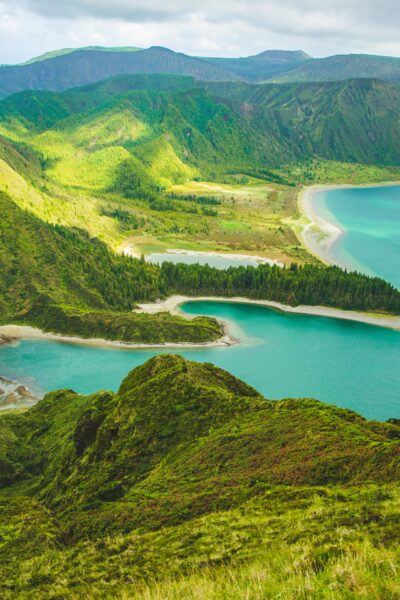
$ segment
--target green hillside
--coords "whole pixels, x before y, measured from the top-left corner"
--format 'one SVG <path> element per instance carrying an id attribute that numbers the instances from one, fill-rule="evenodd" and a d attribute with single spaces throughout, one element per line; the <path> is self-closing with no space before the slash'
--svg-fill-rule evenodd
<path id="1" fill-rule="evenodd" d="M 247 57 L 233 58 L 209 58 L 203 59 L 221 66 L 236 74 L 245 80 L 257 82 L 271 79 L 275 76 L 285 73 L 293 69 L 307 61 L 313 60 L 309 55 L 302 51 L 267 50 L 256 55 Z"/>
<path id="2" fill-rule="evenodd" d="M 398 86 L 371 80 L 359 80 L 331 83 L 305 83 L 252 85 L 240 82 L 199 82 L 191 77 L 143 74 L 132 76 L 122 76 L 61 93 L 47 92 L 22 92 L 0 101 L 0 189 L 20 207 L 53 224 L 83 228 L 106 243 L 114 250 L 132 241 L 138 250 L 178 248 L 252 253 L 277 259 L 286 264 L 309 262 L 313 260 L 299 242 L 298 236 L 302 223 L 298 210 L 295 185 L 306 183 L 393 181 L 399 178 L 400 169 L 397 142 L 399 135 L 400 95 Z"/>
<path id="3" fill-rule="evenodd" d="M 350 411 L 308 400 L 267 401 L 251 388 L 213 365 L 192 363 L 175 356 L 158 356 L 130 373 L 117 394 L 106 392 L 84 397 L 69 391 L 53 392 L 27 412 L 0 416 L 1 512 L 0 585 L 2 598 L 101 598 L 118 597 L 141 598 L 311 598 L 396 598 L 399 592 L 398 573 L 399 444 L 400 429 L 396 424 L 369 422 Z"/>
<path id="4" fill-rule="evenodd" d="M 70 150 L 76 156 L 92 155 L 106 147 L 123 148 L 131 154 L 140 156 L 141 147 L 163 136 L 180 160 L 209 172 L 212 165 L 226 171 L 244 168 L 261 169 L 261 164 L 271 168 L 296 160 L 317 157 L 321 159 L 381 165 L 398 165 L 397 141 L 400 92 L 398 86 L 371 80 L 357 80 L 333 83 L 266 84 L 257 86 L 241 83 L 197 83 L 192 79 L 163 76 L 129 76 L 59 94 L 25 92 L 0 102 L 0 131 L 7 136 L 29 144 L 51 161 L 57 161 L 57 179 L 63 168 L 62 161 Z M 97 121 L 104 123 L 98 130 Z"/>
<path id="5" fill-rule="evenodd" d="M 87 338 L 96 337 L 134 342 L 161 343 L 175 341 L 208 341 L 217 339 L 221 334 L 221 328 L 214 320 L 203 318 L 189 321 L 185 319 L 164 314 L 153 316 L 131 313 L 137 302 L 157 299 L 165 292 L 157 268 L 139 260 L 111 253 L 103 243 L 96 239 L 90 239 L 85 231 L 49 225 L 19 208 L 5 196 L 0 194 L 0 209 L 2 217 L 0 225 L 0 324 L 13 323 L 35 325 L 47 331 L 74 335 Z"/>
<path id="6" fill-rule="evenodd" d="M 400 88 L 396 85 L 388 84 L 373 80 L 353 80 L 349 81 L 328 83 L 303 83 L 251 86 L 247 84 L 225 84 L 205 85 L 210 93 L 224 97 L 229 104 L 251 124 L 252 129 L 280 143 L 282 156 L 286 156 L 287 163 L 292 158 L 318 157 L 327 160 L 335 160 L 351 163 L 362 163 L 380 165 L 389 164 L 398 165 L 398 117 L 400 105 Z"/>
<path id="7" fill-rule="evenodd" d="M 53 51 L 50 51 L 30 59 L 20 65 L 27 65 L 32 64 L 46 60 L 61 56 L 67 55 L 75 52 L 86 51 L 111 52 L 135 52 L 143 49 L 132 46 L 118 47 L 86 46 L 88 47 L 74 48 L 65 48 Z"/>
<path id="8" fill-rule="evenodd" d="M 36 60 L 27 64 L 12 66 L 1 66 L 0 71 L 0 98 L 25 90 L 35 90 L 58 91 L 98 81 L 121 74 L 150 73 L 156 73 L 180 75 L 190 75 L 202 80 L 237 80 L 238 76 L 218 65 L 213 64 L 161 47 L 152 47 L 147 49 L 130 52 L 117 50 L 91 49 L 81 49 L 71 52 L 62 53 L 44 60 Z"/>
<path id="9" fill-rule="evenodd" d="M 286 73 L 284 71 L 273 78 L 278 81 L 336 81 L 355 78 L 374 78 L 386 81 L 400 83 L 400 58 L 396 57 L 382 56 L 362 54 L 351 54 L 349 55 L 337 55 L 305 62 L 297 66 Z"/>

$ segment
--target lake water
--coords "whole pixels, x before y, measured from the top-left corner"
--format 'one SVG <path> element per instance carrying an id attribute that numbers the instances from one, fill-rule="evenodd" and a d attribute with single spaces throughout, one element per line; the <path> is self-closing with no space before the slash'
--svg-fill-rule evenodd
<path id="1" fill-rule="evenodd" d="M 200 252 L 180 253 L 168 252 L 170 253 L 154 253 L 145 257 L 147 261 L 157 264 L 161 264 L 164 262 L 191 264 L 197 263 L 203 265 L 207 265 L 220 269 L 226 269 L 230 267 L 247 266 L 257 267 L 260 263 L 257 259 L 248 257 L 225 256 L 217 254 L 209 254 Z"/>
<path id="2" fill-rule="evenodd" d="M 233 325 L 233 332 L 243 343 L 227 348 L 207 348 L 177 352 L 192 360 L 211 362 L 231 372 L 252 385 L 269 399 L 288 397 L 312 397 L 343 407 L 351 408 L 367 417 L 383 420 L 392 417 L 400 417 L 400 332 L 354 322 L 305 315 L 285 314 L 264 307 L 218 302 L 192 302 L 184 305 L 184 311 L 191 314 L 205 314 L 230 321 Z M 118 389 L 122 379 L 130 370 L 155 354 L 169 351 L 104 349 L 46 341 L 26 340 L 17 345 L 0 348 L 0 371 L 3 376 L 23 381 L 35 391 L 47 391 L 62 388 L 70 388 L 82 393 L 94 392 L 100 389 Z"/>
<path id="3" fill-rule="evenodd" d="M 313 209 L 323 218 L 339 226 L 345 232 L 331 246 L 328 252 L 328 256 L 333 262 L 353 270 L 358 270 L 367 274 L 380 276 L 400 288 L 400 186 L 385 186 L 381 187 L 339 189 L 316 193 L 313 198 Z"/>

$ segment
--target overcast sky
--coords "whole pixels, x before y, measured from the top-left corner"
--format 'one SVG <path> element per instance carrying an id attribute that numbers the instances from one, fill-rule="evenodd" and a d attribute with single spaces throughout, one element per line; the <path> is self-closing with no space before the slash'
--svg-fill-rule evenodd
<path id="1" fill-rule="evenodd" d="M 0 0 L 0 63 L 16 63 L 53 49 L 91 45 L 119 46 L 126 45 L 145 47 L 160 45 L 190 54 L 207 56 L 245 56 L 269 49 L 302 49 L 314 56 L 324 56 L 337 53 L 362 52 L 400 56 L 400 0 L 287 0 Z"/>

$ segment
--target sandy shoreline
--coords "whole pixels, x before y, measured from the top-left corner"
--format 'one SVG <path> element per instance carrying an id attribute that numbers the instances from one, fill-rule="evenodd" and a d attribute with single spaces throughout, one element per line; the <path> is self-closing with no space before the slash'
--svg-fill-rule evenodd
<path id="1" fill-rule="evenodd" d="M 135 343 L 107 340 L 99 338 L 82 338 L 74 336 L 67 336 L 59 334 L 48 333 L 36 328 L 28 326 L 10 325 L 0 326 L 0 333 L 8 337 L 13 338 L 13 342 L 24 339 L 31 339 L 55 341 L 65 343 L 96 347 L 101 348 L 128 349 L 132 350 L 155 349 L 171 348 L 172 349 L 189 349 L 217 347 L 224 347 L 236 344 L 238 340 L 228 334 L 227 327 L 224 323 L 224 335 L 216 341 L 195 343 L 189 342 L 148 344 L 144 343 Z"/>
<path id="2" fill-rule="evenodd" d="M 200 301 L 234 303 L 262 306 L 286 313 L 308 315 L 354 321 L 376 326 L 388 328 L 400 331 L 400 316 L 381 315 L 349 311 L 327 307 L 302 305 L 293 307 L 277 302 L 265 300 L 256 300 L 240 297 L 227 298 L 223 297 L 194 297 L 175 295 L 161 302 L 145 304 L 141 304 L 135 312 L 140 312 L 148 314 L 155 314 L 161 312 L 168 312 L 188 318 L 193 318 L 183 313 L 179 308 L 183 303 Z M 10 325 L 0 326 L 0 334 L 12 339 L 11 343 L 16 343 L 20 340 L 29 339 L 46 340 L 79 345 L 102 348 L 135 350 L 154 349 L 195 349 L 219 347 L 228 347 L 241 342 L 230 334 L 230 322 L 220 320 L 224 334 L 221 338 L 213 342 L 193 343 L 189 342 L 149 344 L 141 343 L 132 343 L 94 338 L 87 339 L 74 336 L 67 336 L 59 334 L 47 333 L 37 328 L 28 326 Z"/>
<path id="3" fill-rule="evenodd" d="M 179 306 L 186 302 L 193 302 L 197 301 L 237 303 L 268 307 L 287 313 L 316 316 L 355 321 L 367 324 L 394 329 L 400 331 L 400 316 L 378 315 L 353 311 L 347 311 L 328 307 L 318 306 L 310 306 L 302 305 L 294 307 L 288 306 L 278 302 L 263 300 L 255 300 L 238 297 L 231 298 L 217 297 L 192 297 L 175 295 L 162 302 L 150 304 L 145 304 L 139 305 L 139 311 L 149 314 L 155 314 L 159 312 L 169 312 L 173 314 L 182 315 Z"/>
<path id="4" fill-rule="evenodd" d="M 301 190 L 298 197 L 298 203 L 301 214 L 305 215 L 309 222 L 303 226 L 301 234 L 302 240 L 308 251 L 313 255 L 326 264 L 330 265 L 335 264 L 346 268 L 346 265 L 341 265 L 332 259 L 329 255 L 329 251 L 333 243 L 342 235 L 346 233 L 340 226 L 329 221 L 320 216 L 313 207 L 313 198 L 316 193 L 344 189 L 386 187 L 396 186 L 400 185 L 400 182 L 382 182 L 384 183 L 362 184 L 332 184 L 308 186 Z"/>

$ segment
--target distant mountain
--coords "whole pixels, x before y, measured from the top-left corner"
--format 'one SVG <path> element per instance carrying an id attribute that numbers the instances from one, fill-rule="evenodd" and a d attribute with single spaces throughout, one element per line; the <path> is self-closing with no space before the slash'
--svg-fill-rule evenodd
<path id="1" fill-rule="evenodd" d="M 23 90 L 61 91 L 94 83 L 120 75 L 149 74 L 180 75 L 190 76 L 200 81 L 245 81 L 249 83 L 278 82 L 330 82 L 351 79 L 378 79 L 395 83 L 400 82 L 400 58 L 369 55 L 340 55 L 317 59 L 311 57 L 303 51 L 268 50 L 253 56 L 237 58 L 193 57 L 161 47 L 152 47 L 144 50 L 133 47 L 110 48 L 104 47 L 88 47 L 76 49 L 72 48 L 62 49 L 36 57 L 20 65 L 8 65 L 0 66 L 0 99 Z"/>
<path id="2" fill-rule="evenodd" d="M 59 91 L 109 78 L 121 74 L 150 73 L 158 73 L 184 75 L 191 75 L 197 79 L 208 80 L 234 80 L 240 77 L 219 65 L 213 64 L 159 47 L 153 47 L 146 50 L 130 52 L 95 50 L 81 50 L 37 61 L 30 64 L 13 66 L 5 66 L 0 68 L 0 98 L 24 90 L 38 90 Z"/>
<path id="3" fill-rule="evenodd" d="M 41 55 L 32 58 L 20 64 L 20 65 L 27 65 L 32 64 L 60 56 L 71 54 L 76 52 L 85 51 L 113 52 L 135 52 L 143 49 L 131 46 L 121 47 L 114 47 L 92 46 L 86 46 L 88 47 L 76 48 L 65 48 L 53 51 L 47 52 Z"/>
<path id="4" fill-rule="evenodd" d="M 268 50 L 253 56 L 238 58 L 210 58 L 202 59 L 220 66 L 231 71 L 241 77 L 250 81 L 260 81 L 267 80 L 278 74 L 284 73 L 300 65 L 313 60 L 309 55 L 302 51 Z"/>
<path id="5" fill-rule="evenodd" d="M 281 73 L 275 77 L 275 81 L 335 81 L 356 78 L 374 78 L 394 82 L 400 82 L 400 58 L 393 57 L 357 54 L 352 54 L 348 55 L 338 55 L 325 58 L 306 61 L 285 73 Z"/>

